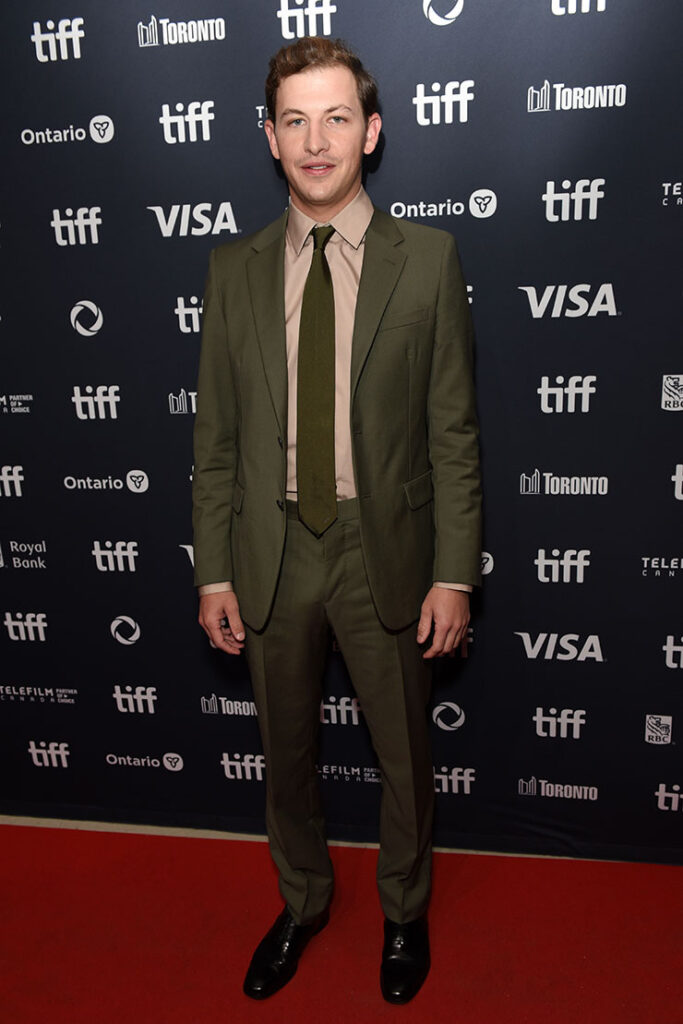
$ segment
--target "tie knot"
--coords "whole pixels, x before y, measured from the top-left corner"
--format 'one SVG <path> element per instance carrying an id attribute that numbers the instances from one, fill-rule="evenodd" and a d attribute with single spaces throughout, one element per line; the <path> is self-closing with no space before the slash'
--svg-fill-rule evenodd
<path id="1" fill-rule="evenodd" d="M 334 232 L 335 228 L 331 225 L 326 225 L 313 228 L 312 232 L 314 243 L 314 250 L 324 250 L 325 247 L 329 239 Z"/>

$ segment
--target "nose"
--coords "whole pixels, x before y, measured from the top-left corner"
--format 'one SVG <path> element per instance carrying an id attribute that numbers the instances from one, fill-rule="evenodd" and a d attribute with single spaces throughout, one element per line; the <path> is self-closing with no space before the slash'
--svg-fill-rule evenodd
<path id="1" fill-rule="evenodd" d="M 308 128 L 306 143 L 306 148 L 313 156 L 327 150 L 329 144 L 326 135 L 323 125 L 310 122 Z"/>

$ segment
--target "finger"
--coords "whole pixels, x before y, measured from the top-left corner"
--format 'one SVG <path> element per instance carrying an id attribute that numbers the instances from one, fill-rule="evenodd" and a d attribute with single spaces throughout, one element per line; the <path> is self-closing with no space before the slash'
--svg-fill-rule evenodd
<path id="1" fill-rule="evenodd" d="M 430 610 L 423 610 L 420 617 L 417 630 L 416 639 L 418 644 L 426 642 L 429 636 L 432 624 L 432 616 Z"/>
<path id="2" fill-rule="evenodd" d="M 438 656 L 442 653 L 447 633 L 446 627 L 436 625 L 431 647 L 423 654 L 423 658 L 432 658 Z"/>
<path id="3" fill-rule="evenodd" d="M 245 630 L 238 611 L 230 609 L 227 613 L 226 617 L 227 617 L 229 629 L 236 642 L 243 642 L 245 637 Z"/>

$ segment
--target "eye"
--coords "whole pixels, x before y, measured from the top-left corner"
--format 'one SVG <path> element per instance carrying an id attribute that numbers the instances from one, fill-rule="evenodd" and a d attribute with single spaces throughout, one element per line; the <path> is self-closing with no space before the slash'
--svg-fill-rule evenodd
<path id="1" fill-rule="evenodd" d="M 303 118 L 297 117 L 298 118 L 293 118 L 287 121 L 288 126 L 298 126 L 303 124 Z"/>
<path id="2" fill-rule="evenodd" d="M 346 118 L 344 116 L 340 115 L 333 115 L 331 119 L 333 123 L 344 123 L 346 122 Z"/>

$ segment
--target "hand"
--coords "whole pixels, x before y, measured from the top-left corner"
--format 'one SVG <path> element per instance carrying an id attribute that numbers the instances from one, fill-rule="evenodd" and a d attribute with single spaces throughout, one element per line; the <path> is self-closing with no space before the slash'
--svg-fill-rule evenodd
<path id="1" fill-rule="evenodd" d="M 428 650 L 423 654 L 423 658 L 428 659 L 436 656 L 453 655 L 457 646 L 467 644 L 467 628 L 470 620 L 469 595 L 466 591 L 453 590 L 433 586 L 428 593 L 421 607 L 421 614 L 417 631 L 417 643 L 421 644 L 427 641 L 433 626 L 432 644 Z"/>
<path id="2" fill-rule="evenodd" d="M 245 630 L 239 614 L 239 605 L 237 597 L 234 592 L 220 592 L 200 596 L 199 622 L 209 638 L 211 645 L 229 654 L 236 655 L 240 654 L 244 646 Z"/>

